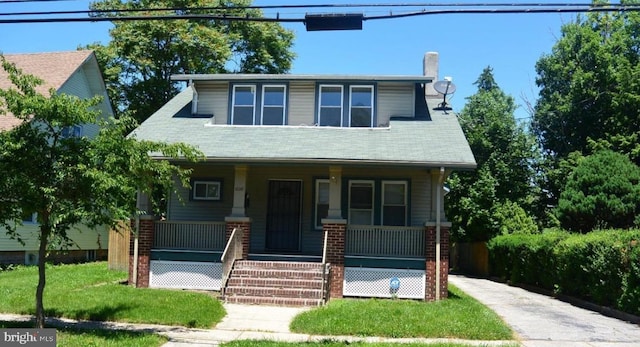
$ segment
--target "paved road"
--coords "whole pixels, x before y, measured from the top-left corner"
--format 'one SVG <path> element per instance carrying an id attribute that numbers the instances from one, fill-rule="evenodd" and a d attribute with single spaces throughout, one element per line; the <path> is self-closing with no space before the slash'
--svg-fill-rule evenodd
<path id="1" fill-rule="evenodd" d="M 544 347 L 557 346 L 580 347 L 640 347 L 640 326 L 583 309 L 550 297 L 530 292 L 520 288 L 514 287 L 484 279 L 471 278 L 455 275 L 449 275 L 449 282 L 486 305 L 497 313 L 507 323 L 512 327 L 524 347 Z"/>

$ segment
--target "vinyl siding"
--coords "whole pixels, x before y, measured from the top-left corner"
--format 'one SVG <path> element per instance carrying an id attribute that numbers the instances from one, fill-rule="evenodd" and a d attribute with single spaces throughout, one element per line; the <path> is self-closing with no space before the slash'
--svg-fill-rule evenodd
<path id="1" fill-rule="evenodd" d="M 315 104 L 315 83 L 311 82 L 292 82 L 289 86 L 289 98 L 288 125 L 308 125 L 310 126 L 314 124 Z"/>
<path id="2" fill-rule="evenodd" d="M 180 183 L 176 181 L 176 185 L 178 194 L 172 193 L 167 204 L 168 212 L 167 217 L 169 220 L 184 221 L 224 221 L 225 217 L 230 216 L 233 203 L 234 179 L 234 166 L 196 166 L 192 175 L 192 179 L 200 179 L 205 180 L 209 179 L 222 181 L 222 196 L 220 201 L 206 201 L 192 200 L 190 196 L 191 190 L 187 188 L 182 187 Z"/>
<path id="3" fill-rule="evenodd" d="M 69 248 L 73 250 L 76 249 L 88 250 L 103 249 L 108 249 L 108 228 L 104 226 L 91 229 L 83 225 L 69 231 L 68 234 L 70 239 L 77 244 Z M 25 243 L 24 247 L 17 241 L 9 238 L 5 233 L 5 229 L 0 229 L 2 236 L 0 239 L 0 251 L 37 251 L 39 243 L 38 238 L 38 224 L 26 224 L 18 228 L 18 232 Z"/>
<path id="4" fill-rule="evenodd" d="M 85 69 L 79 69 L 64 83 L 59 90 L 59 93 L 77 96 L 82 99 L 88 99 L 97 95 L 103 97 L 102 102 L 95 107 L 106 117 L 111 116 L 111 109 L 108 103 L 107 96 L 101 94 L 99 89 L 94 86 L 100 82 L 90 80 L 89 76 L 94 76 L 94 74 L 88 74 Z M 96 124 L 84 124 L 82 127 L 82 131 L 81 136 L 85 136 L 92 138 L 98 134 L 99 130 L 99 126 Z"/>
<path id="5" fill-rule="evenodd" d="M 196 88 L 198 95 L 197 114 L 213 114 L 215 124 L 228 124 L 229 110 L 228 104 L 229 102 L 229 83 L 220 82 L 218 83 L 211 83 L 197 84 Z"/>
<path id="6" fill-rule="evenodd" d="M 314 191 L 315 179 L 328 177 L 330 169 L 326 166 L 248 166 L 246 191 L 249 196 L 249 203 L 245 213 L 252 220 L 250 252 L 255 253 L 264 252 L 266 243 L 266 224 L 269 180 L 289 180 L 302 182 L 302 217 L 300 226 L 301 252 L 305 254 L 320 255 L 322 250 L 322 231 L 314 229 Z M 233 203 L 234 180 L 235 170 L 233 165 L 212 165 L 202 164 L 195 167 L 192 178 L 211 179 L 222 179 L 222 201 L 194 201 L 189 198 L 190 189 L 178 188 L 183 204 L 176 195 L 171 196 L 168 203 L 168 219 L 179 221 L 222 221 L 231 214 Z M 378 183 L 383 180 L 408 180 L 410 190 L 410 216 L 409 225 L 414 226 L 423 226 L 425 222 L 430 221 L 431 187 L 431 172 L 425 169 L 396 169 L 343 167 L 343 187 L 347 186 L 349 179 L 374 180 Z M 343 202 L 346 198 L 347 191 L 343 190 Z"/>
<path id="7" fill-rule="evenodd" d="M 391 116 L 402 116 L 413 117 L 415 113 L 414 85 L 404 83 L 379 83 L 377 89 L 378 97 L 376 106 L 378 119 L 377 125 L 387 126 Z M 314 124 L 316 99 L 316 83 L 307 81 L 293 81 L 288 84 L 288 112 L 288 125 L 306 125 L 310 126 Z M 229 110 L 229 84 L 222 82 L 215 83 L 205 82 L 197 85 L 198 97 L 198 114 L 215 114 L 215 124 L 228 124 Z"/>
<path id="8" fill-rule="evenodd" d="M 405 84 L 395 83 L 380 83 L 378 86 L 377 115 L 378 125 L 388 125 L 391 116 L 404 116 L 413 117 L 415 113 L 414 86 Z"/>

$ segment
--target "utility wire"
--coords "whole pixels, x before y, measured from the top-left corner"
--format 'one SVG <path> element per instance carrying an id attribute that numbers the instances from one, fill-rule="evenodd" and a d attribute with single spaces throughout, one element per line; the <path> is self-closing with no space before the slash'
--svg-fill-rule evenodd
<path id="1" fill-rule="evenodd" d="M 440 7 L 444 6 L 453 7 L 467 7 L 471 6 L 484 7 L 492 6 L 497 8 L 488 9 L 484 8 L 475 8 L 431 10 L 424 9 L 417 11 L 376 16 L 363 16 L 363 20 L 376 20 L 431 15 L 456 14 L 504 14 L 561 13 L 608 12 L 640 12 L 640 5 L 610 4 L 588 4 L 566 3 L 544 4 L 537 3 L 517 4 L 494 4 L 483 3 L 481 4 L 408 4 L 328 5 L 273 5 L 265 6 L 217 7 L 204 7 L 158 8 L 98 10 L 80 11 L 34 12 L 2 13 L 0 16 L 35 15 L 46 16 L 59 15 L 86 14 L 90 17 L 23 18 L 0 19 L 0 24 L 37 23 L 68 22 L 134 21 L 147 20 L 217 20 L 271 22 L 305 22 L 305 18 L 282 18 L 279 14 L 275 17 L 257 17 L 220 14 L 193 14 L 145 15 L 117 16 L 112 13 L 151 12 L 175 12 L 221 10 L 228 11 L 244 9 L 308 8 L 325 7 L 372 7 L 393 6 L 414 7 L 427 6 Z M 61 1 L 59 0 L 28 0 L 32 1 Z"/>

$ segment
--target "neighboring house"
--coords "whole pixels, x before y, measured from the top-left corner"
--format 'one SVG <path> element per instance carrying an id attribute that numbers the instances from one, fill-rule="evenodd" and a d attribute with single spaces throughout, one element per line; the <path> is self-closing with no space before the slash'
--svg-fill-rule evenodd
<path id="1" fill-rule="evenodd" d="M 113 115 L 100 69 L 95 55 L 91 50 L 65 52 L 22 54 L 4 54 L 5 58 L 13 63 L 25 73 L 39 77 L 45 82 L 37 87 L 37 91 L 45 95 L 49 95 L 49 90 L 53 88 L 58 92 L 77 96 L 81 98 L 90 98 L 98 95 L 104 98 L 98 108 L 105 115 Z M 26 243 L 24 246 L 17 241 L 8 237 L 4 230 L 0 228 L 0 263 L 36 264 L 38 255 L 38 227 L 36 214 L 29 214 L 24 216 L 24 225 L 18 228 L 18 232 Z M 107 228 L 90 229 L 85 226 L 81 226 L 68 232 L 70 237 L 76 245 L 67 252 L 52 254 L 54 261 L 79 261 L 101 259 L 106 258 L 108 245 L 108 232 Z M 69 136 L 81 136 L 94 137 L 99 131 L 97 124 L 80 124 L 65 130 Z M 8 131 L 19 125 L 21 121 L 10 114 L 0 115 L 0 131 Z M 13 87 L 6 72 L 0 68 L 0 88 L 5 89 Z"/>
<path id="2" fill-rule="evenodd" d="M 163 219 L 143 215 L 138 222 L 138 239 L 132 241 L 130 282 L 140 286 L 221 290 L 227 301 L 299 305 L 317 304 L 330 297 L 392 297 L 434 300 L 447 297 L 448 249 L 449 223 L 444 215 L 443 183 L 452 170 L 471 170 L 477 165 L 455 114 L 443 104 L 443 97 L 433 90 L 438 68 L 438 53 L 426 53 L 424 61 L 424 76 L 276 75 L 245 74 L 175 75 L 172 80 L 188 82 L 188 87 L 139 126 L 132 135 L 139 139 L 190 143 L 205 153 L 206 161 L 187 165 L 193 169 L 190 189 L 179 188 L 179 195 L 171 195 Z M 139 196 L 138 205 L 143 211 L 148 205 L 147 199 Z M 226 247 L 228 252 L 221 262 L 221 254 Z"/>

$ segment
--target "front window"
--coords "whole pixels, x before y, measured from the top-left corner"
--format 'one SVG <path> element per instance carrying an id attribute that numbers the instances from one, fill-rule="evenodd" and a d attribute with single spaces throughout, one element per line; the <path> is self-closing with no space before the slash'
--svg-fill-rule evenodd
<path id="1" fill-rule="evenodd" d="M 285 86 L 269 85 L 264 85 L 262 92 L 262 125 L 284 125 L 285 119 L 285 100 L 286 90 Z"/>
<path id="2" fill-rule="evenodd" d="M 221 181 L 192 181 L 192 200 L 221 200 Z"/>
<path id="3" fill-rule="evenodd" d="M 315 225 L 316 229 L 322 229 L 322 219 L 328 217 L 329 203 L 329 190 L 330 192 L 329 184 L 329 180 L 325 179 L 316 179 L 315 214 Z"/>
<path id="4" fill-rule="evenodd" d="M 237 85 L 233 87 L 233 105 L 231 119 L 231 123 L 237 125 L 254 125 L 255 107 L 255 98 L 256 100 L 255 86 L 251 85 Z"/>
<path id="5" fill-rule="evenodd" d="M 319 126 L 332 126 L 339 127 L 342 125 L 343 87 L 338 85 L 320 85 L 319 110 Z"/>
<path id="6" fill-rule="evenodd" d="M 383 181 L 382 186 L 382 225 L 397 226 L 405 226 L 407 218 L 407 181 Z"/>
<path id="7" fill-rule="evenodd" d="M 350 127 L 373 127 L 373 86 L 350 86 Z"/>
<path id="8" fill-rule="evenodd" d="M 349 186 L 349 223 L 356 225 L 373 225 L 374 212 L 374 186 L 373 181 L 350 181 Z"/>

